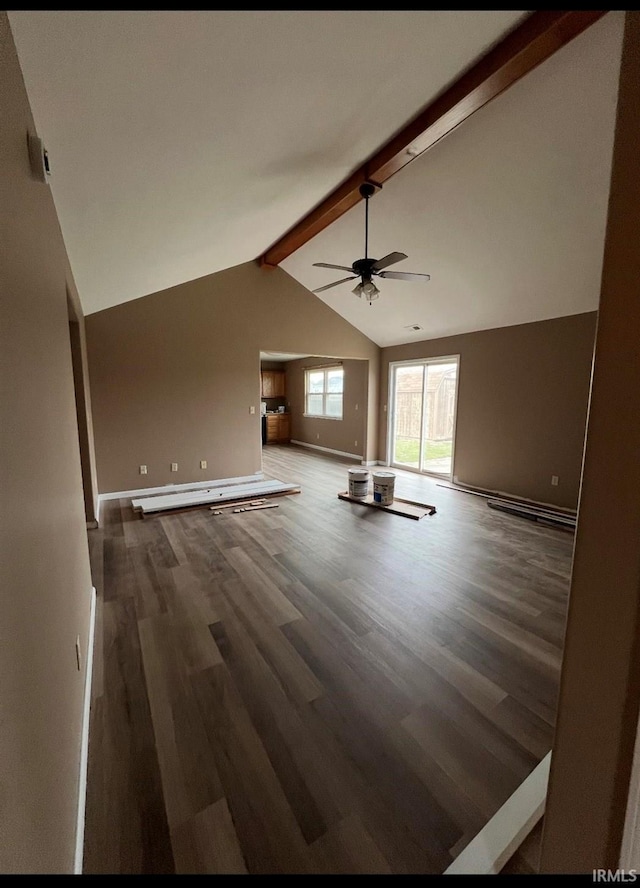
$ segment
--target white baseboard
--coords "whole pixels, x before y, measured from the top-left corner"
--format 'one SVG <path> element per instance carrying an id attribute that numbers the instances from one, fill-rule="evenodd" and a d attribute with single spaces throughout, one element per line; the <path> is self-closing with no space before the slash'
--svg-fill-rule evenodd
<path id="1" fill-rule="evenodd" d="M 170 484 L 159 486 L 104 493 L 99 494 L 99 507 L 102 501 L 157 494 L 169 494 L 183 491 L 187 491 L 220 486 L 224 486 L 236 483 L 247 483 L 263 479 L 264 475 L 262 470 L 251 475 L 206 481 L 176 484 Z"/>
<path id="2" fill-rule="evenodd" d="M 74 874 L 82 874 L 84 839 L 87 779 L 89 734 L 93 660 L 95 637 L 96 605 L 96 589 L 92 586 L 89 624 L 85 664 L 85 677 L 80 761 L 78 791 L 78 801 L 75 856 L 74 861 Z"/>
<path id="3" fill-rule="evenodd" d="M 362 465 L 366 467 L 370 467 L 378 465 L 380 463 L 376 460 L 371 460 L 367 461 L 362 459 L 361 464 Z"/>
<path id="4" fill-rule="evenodd" d="M 543 815 L 545 807 L 551 756 L 550 751 L 483 828 L 448 867 L 444 874 L 465 875 L 498 874 Z"/>
<path id="5" fill-rule="evenodd" d="M 297 440 L 292 439 L 290 443 L 300 446 L 336 455 L 359 460 L 362 460 L 362 454 L 355 454 L 341 451 Z"/>

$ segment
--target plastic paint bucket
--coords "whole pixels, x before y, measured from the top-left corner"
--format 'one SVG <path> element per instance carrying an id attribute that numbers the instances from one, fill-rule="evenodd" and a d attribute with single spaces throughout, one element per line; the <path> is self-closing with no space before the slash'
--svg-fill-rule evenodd
<path id="1" fill-rule="evenodd" d="M 393 504 L 395 480 L 395 474 L 390 472 L 373 472 L 373 489 L 374 503 L 381 505 L 388 505 Z"/>
<path id="2" fill-rule="evenodd" d="M 349 496 L 359 498 L 367 497 L 369 484 L 369 472 L 365 470 L 353 468 L 348 470 L 349 486 Z"/>

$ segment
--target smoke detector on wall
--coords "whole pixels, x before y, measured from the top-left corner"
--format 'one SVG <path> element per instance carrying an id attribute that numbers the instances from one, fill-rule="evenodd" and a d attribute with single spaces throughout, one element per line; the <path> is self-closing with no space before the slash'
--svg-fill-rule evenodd
<path id="1" fill-rule="evenodd" d="M 27 134 L 28 150 L 31 169 L 34 176 L 40 182 L 47 183 L 51 173 L 48 153 L 41 139 L 36 135 L 29 133 Z"/>

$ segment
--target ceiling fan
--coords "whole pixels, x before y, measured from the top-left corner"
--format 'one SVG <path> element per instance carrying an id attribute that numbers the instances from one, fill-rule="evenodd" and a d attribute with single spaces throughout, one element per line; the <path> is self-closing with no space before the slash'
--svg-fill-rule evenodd
<path id="1" fill-rule="evenodd" d="M 369 199 L 375 192 L 375 186 L 370 183 L 364 183 L 359 187 L 360 195 L 365 199 L 365 258 L 354 261 L 351 267 L 324 263 L 312 263 L 316 267 L 327 268 L 351 272 L 352 275 L 313 290 L 314 293 L 319 293 L 333 287 L 360 277 L 360 281 L 352 292 L 359 297 L 365 299 L 370 304 L 379 297 L 380 292 L 371 278 L 375 276 L 385 279 L 420 281 L 430 281 L 430 275 L 414 273 L 391 271 L 385 271 L 389 266 L 407 258 L 406 254 L 399 252 L 393 252 L 378 260 L 368 257 L 368 239 Z"/>

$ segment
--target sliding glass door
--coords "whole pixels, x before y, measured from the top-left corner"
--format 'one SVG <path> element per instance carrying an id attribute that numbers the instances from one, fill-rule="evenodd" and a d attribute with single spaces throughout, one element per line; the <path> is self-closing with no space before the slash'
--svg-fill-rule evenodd
<path id="1" fill-rule="evenodd" d="M 453 466 L 453 454 L 457 392 L 458 355 L 406 363 L 391 364 L 390 391 L 391 414 L 390 419 L 390 463 L 394 466 L 451 478 Z"/>

